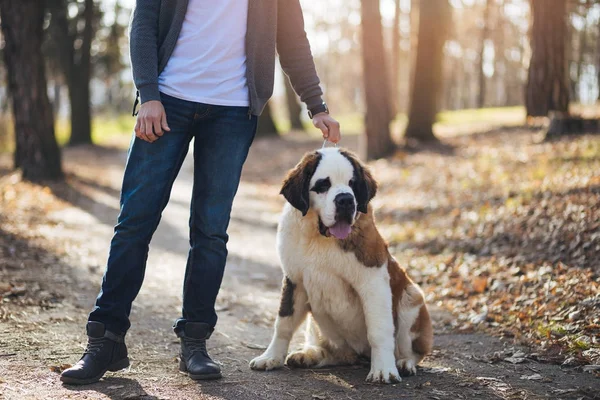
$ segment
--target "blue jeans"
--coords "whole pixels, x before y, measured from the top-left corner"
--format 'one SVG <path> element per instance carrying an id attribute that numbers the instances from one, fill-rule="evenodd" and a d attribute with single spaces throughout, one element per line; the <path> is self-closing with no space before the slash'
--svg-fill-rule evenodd
<path id="1" fill-rule="evenodd" d="M 88 320 L 104 323 L 110 332 L 125 333 L 130 327 L 129 315 L 132 303 L 142 286 L 151 237 L 157 228 L 163 210 L 168 203 L 172 186 L 188 151 L 190 141 L 194 136 L 194 181 L 190 215 L 190 245 L 184 281 L 182 317 L 176 323 L 176 329 L 180 329 L 187 322 L 204 322 L 214 328 L 217 318 L 214 306 L 222 280 L 227 256 L 228 227 L 233 200 L 239 184 L 242 167 L 256 132 L 257 116 L 249 116 L 248 107 L 215 106 L 187 101 L 161 94 L 170 130 L 152 144 L 134 137 L 129 150 L 120 199 L 120 212 L 111 243 L 109 257 L 100 292 Z"/>

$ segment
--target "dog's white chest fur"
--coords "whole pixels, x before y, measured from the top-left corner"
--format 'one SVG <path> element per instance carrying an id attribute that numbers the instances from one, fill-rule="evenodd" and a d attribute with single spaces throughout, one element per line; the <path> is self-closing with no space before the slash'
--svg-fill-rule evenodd
<path id="1" fill-rule="evenodd" d="M 285 275 L 304 288 L 306 292 L 311 312 L 321 330 L 329 336 L 335 336 L 340 342 L 344 341 L 360 354 L 367 355 L 369 350 L 364 313 L 360 297 L 354 288 L 369 275 L 381 274 L 386 269 L 376 268 L 370 271 L 356 259 L 355 253 L 343 251 L 333 238 L 317 237 L 305 234 L 304 229 L 314 229 L 314 227 L 307 227 L 303 220 L 299 220 L 298 213 L 288 204 L 285 208 L 280 221 L 277 239 L 279 255 Z M 383 277 L 381 284 L 384 291 L 389 288 L 389 281 Z"/>

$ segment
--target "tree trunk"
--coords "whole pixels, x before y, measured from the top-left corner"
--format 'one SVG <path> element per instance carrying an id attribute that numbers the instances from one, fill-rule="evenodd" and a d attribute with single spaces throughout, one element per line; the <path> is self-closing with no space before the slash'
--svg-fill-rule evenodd
<path id="1" fill-rule="evenodd" d="M 272 117 L 271 106 L 268 102 L 263 112 L 259 117 L 256 136 L 259 137 L 277 136 L 278 134 L 277 128 Z"/>
<path id="2" fill-rule="evenodd" d="M 569 80 L 570 90 L 570 94 L 572 98 L 576 98 L 578 79 L 579 81 L 579 73 L 577 70 L 577 62 L 575 54 L 574 42 L 576 41 L 580 44 L 581 38 L 576 28 L 572 24 L 568 24 L 567 28 L 568 34 L 568 39 L 565 46 L 565 52 L 567 60 L 567 68 Z M 571 72 L 575 65 L 575 73 Z"/>
<path id="3" fill-rule="evenodd" d="M 494 106 L 499 106 L 506 105 L 507 101 L 506 84 L 506 78 L 508 66 L 508 63 L 505 52 L 505 33 L 507 21 L 504 15 L 504 3 L 496 5 L 497 18 L 496 27 L 493 33 L 495 37 L 493 37 L 495 49 L 494 65 L 495 71 L 495 87 L 496 85 Z"/>
<path id="4" fill-rule="evenodd" d="M 401 39 L 400 28 L 401 11 L 400 4 L 401 0 L 395 0 L 395 11 L 392 32 L 392 47 L 391 52 L 392 62 L 390 63 L 391 69 L 391 96 L 392 118 L 395 118 L 399 111 L 399 81 L 400 59 L 400 43 Z"/>
<path id="5" fill-rule="evenodd" d="M 56 118 L 59 116 L 61 104 L 61 91 L 62 87 L 60 83 L 56 81 L 55 80 L 53 87 L 53 98 L 51 104 L 53 111 L 54 117 Z"/>
<path id="6" fill-rule="evenodd" d="M 437 141 L 433 131 L 433 126 L 439 105 L 439 99 L 442 91 L 443 81 L 443 50 L 451 18 L 451 11 L 447 0 L 421 0 L 419 8 L 419 28 L 416 61 L 409 114 L 409 120 L 405 135 L 406 139 L 414 139 L 420 141 Z"/>
<path id="7" fill-rule="evenodd" d="M 45 73 L 45 64 L 41 49 L 43 38 L 43 25 L 45 13 L 45 6 L 36 0 L 0 0 L 1 26 L 5 41 L 4 57 L 7 68 L 8 84 L 13 104 L 14 128 L 18 150 L 15 155 L 15 165 L 22 170 L 23 178 L 27 180 L 38 181 L 49 179 L 59 179 L 63 177 L 61 165 L 60 151 L 55 139 L 53 114 L 47 92 L 47 83 Z"/>
<path id="8" fill-rule="evenodd" d="M 94 36 L 95 12 L 94 0 L 85 0 L 83 15 L 77 15 L 73 18 L 77 19 L 76 23 L 83 26 L 81 33 L 75 33 L 70 30 L 71 21 L 68 14 L 69 4 L 68 0 L 51 0 L 51 24 L 52 40 L 58 51 L 58 58 L 69 92 L 69 99 L 71 111 L 71 134 L 68 145 L 87 144 L 91 142 L 90 81 L 92 72 L 91 57 L 91 44 Z"/>
<path id="9" fill-rule="evenodd" d="M 585 17 L 584 25 L 580 34 L 580 42 L 578 58 L 577 63 L 577 78 L 576 89 L 573 93 L 573 96 L 576 96 L 577 100 L 581 102 L 581 87 L 579 84 L 582 75 L 582 71 L 585 63 L 585 55 L 587 51 L 587 30 L 588 26 L 587 21 L 587 17 Z"/>
<path id="10" fill-rule="evenodd" d="M 71 103 L 71 135 L 69 141 L 69 146 L 84 144 L 92 144 L 91 129 L 90 85 L 91 75 L 91 45 L 94 34 L 94 0 L 85 0 L 85 4 L 84 17 L 85 25 L 82 36 L 82 43 L 80 48 L 74 61 L 74 67 L 71 71 L 69 90 Z"/>
<path id="11" fill-rule="evenodd" d="M 361 0 L 362 30 L 363 77 L 366 99 L 366 114 L 365 118 L 366 136 L 366 143 L 361 143 L 361 154 L 367 159 L 374 159 L 383 157 L 392 153 L 396 149 L 390 133 L 390 123 L 393 118 L 389 89 L 389 76 L 387 72 L 382 26 L 378 0 Z"/>
<path id="12" fill-rule="evenodd" d="M 528 116 L 547 116 L 550 111 L 557 111 L 563 113 L 568 113 L 569 99 L 569 82 L 567 72 L 567 62 L 565 50 L 565 41 L 567 30 L 567 0 L 531 0 L 533 20 L 531 32 L 531 48 L 532 52 L 528 76 L 525 103 Z"/>
<path id="13" fill-rule="evenodd" d="M 301 115 L 302 109 L 295 92 L 287 76 L 284 76 L 285 90 L 286 99 L 287 107 L 291 128 L 291 130 L 295 130 L 304 131 L 304 127 L 301 120 Z"/>
<path id="14" fill-rule="evenodd" d="M 599 103 L 600 101 L 600 24 L 598 24 L 597 43 L 597 65 L 596 69 L 597 75 L 598 98 Z"/>
<path id="15" fill-rule="evenodd" d="M 483 108 L 485 104 L 486 86 L 486 77 L 484 71 L 484 60 L 485 44 L 488 38 L 490 30 L 490 12 L 492 5 L 492 0 L 486 0 L 483 12 L 483 25 L 481 34 L 481 38 L 479 56 L 479 89 L 477 103 L 478 108 Z"/>
<path id="16" fill-rule="evenodd" d="M 71 114 L 71 133 L 69 141 L 69 146 L 85 144 L 91 144 L 91 118 L 89 76 L 89 66 L 87 71 L 75 70 L 73 78 L 69 86 L 69 94 Z"/>

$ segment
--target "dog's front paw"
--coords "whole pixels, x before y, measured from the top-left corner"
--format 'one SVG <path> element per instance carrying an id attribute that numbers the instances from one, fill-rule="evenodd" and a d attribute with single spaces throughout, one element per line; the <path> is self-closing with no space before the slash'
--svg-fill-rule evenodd
<path id="1" fill-rule="evenodd" d="M 257 357 L 250 361 L 249 365 L 251 369 L 256 370 L 267 371 L 283 367 L 284 363 L 285 357 L 277 357 L 267 353 L 263 353 L 261 356 Z"/>
<path id="2" fill-rule="evenodd" d="M 417 372 L 415 360 L 411 358 L 407 358 L 405 359 L 401 359 L 397 360 L 396 365 L 401 375 L 402 376 L 411 376 L 416 375 Z"/>
<path id="3" fill-rule="evenodd" d="M 391 365 L 393 366 L 380 368 L 373 366 L 370 371 L 366 379 L 367 382 L 378 383 L 387 383 L 385 384 L 393 383 L 397 383 L 401 381 L 401 378 L 395 365 Z"/>
<path id="4" fill-rule="evenodd" d="M 286 364 L 291 368 L 310 368 L 318 366 L 318 364 L 324 360 L 326 355 L 324 349 L 315 346 L 311 346 L 299 351 L 292 353 L 287 357 Z"/>

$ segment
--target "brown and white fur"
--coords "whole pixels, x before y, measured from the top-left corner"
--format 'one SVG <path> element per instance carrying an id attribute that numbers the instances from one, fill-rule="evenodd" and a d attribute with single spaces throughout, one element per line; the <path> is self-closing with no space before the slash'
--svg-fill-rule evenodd
<path id="1" fill-rule="evenodd" d="M 372 365 L 366 381 L 388 383 L 401 381 L 400 375 L 412 375 L 416 373 L 416 366 L 432 348 L 432 326 L 422 292 L 390 254 L 386 244 L 375 226 L 372 208 L 368 203 L 376 193 L 377 185 L 368 169 L 350 152 L 334 148 L 328 148 L 305 155 L 301 162 L 288 174 L 281 192 L 288 201 L 281 216 L 277 235 L 278 249 L 284 275 L 281 303 L 272 341 L 264 353 L 250 362 L 250 368 L 257 370 L 270 370 L 284 366 L 311 368 L 356 363 L 362 355 L 370 358 Z M 354 200 L 350 234 L 342 240 L 333 236 L 331 230 L 340 216 L 337 200 L 340 194 L 351 194 Z M 306 340 L 303 348 L 288 355 L 288 348 L 293 335 L 309 313 L 313 317 L 307 322 Z"/>

